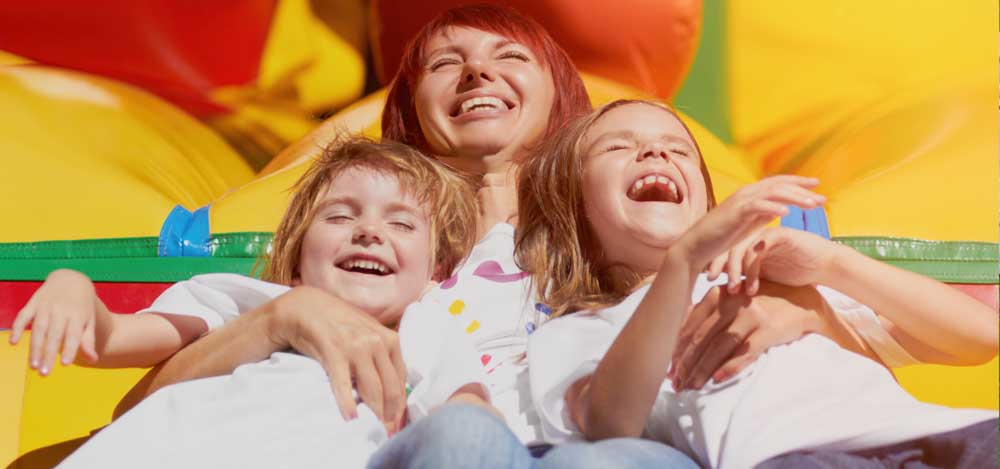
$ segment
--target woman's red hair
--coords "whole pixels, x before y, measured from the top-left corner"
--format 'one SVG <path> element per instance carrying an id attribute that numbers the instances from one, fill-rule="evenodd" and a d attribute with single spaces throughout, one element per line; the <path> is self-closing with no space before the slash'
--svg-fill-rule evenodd
<path id="1" fill-rule="evenodd" d="M 413 91 L 424 69 L 424 53 L 428 42 L 441 30 L 451 27 L 467 27 L 496 34 L 525 45 L 535 54 L 551 74 L 555 90 L 555 94 L 546 131 L 542 137 L 543 141 L 570 120 L 591 110 L 589 99 L 582 80 L 568 55 L 551 37 L 539 23 L 509 7 L 491 4 L 460 6 L 444 11 L 425 25 L 410 41 L 404 51 L 398 72 L 390 86 L 382 118 L 382 136 L 427 151 L 428 147 L 419 123 L 414 104 Z"/>

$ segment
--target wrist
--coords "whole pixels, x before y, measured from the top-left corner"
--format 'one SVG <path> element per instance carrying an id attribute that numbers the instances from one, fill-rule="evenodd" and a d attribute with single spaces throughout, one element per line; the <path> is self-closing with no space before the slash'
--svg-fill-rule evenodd
<path id="1" fill-rule="evenodd" d="M 819 284 L 828 286 L 839 290 L 841 282 L 849 276 L 845 268 L 851 261 L 851 257 L 859 255 L 856 251 L 849 247 L 835 242 L 831 242 L 831 248 L 825 268 L 820 269 L 821 274 Z"/>

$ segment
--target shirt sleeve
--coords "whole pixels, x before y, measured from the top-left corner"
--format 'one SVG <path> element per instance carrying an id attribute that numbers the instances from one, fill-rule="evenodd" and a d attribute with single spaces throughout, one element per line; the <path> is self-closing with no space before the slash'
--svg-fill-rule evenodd
<path id="1" fill-rule="evenodd" d="M 825 286 L 818 286 L 817 290 L 838 315 L 844 318 L 847 322 L 872 349 L 885 365 L 892 367 L 898 367 L 920 363 L 920 361 L 907 352 L 891 335 L 884 327 L 873 310 L 841 292 Z"/>
<path id="2" fill-rule="evenodd" d="M 530 336 L 528 345 L 529 371 L 532 398 L 539 415 L 544 439 L 554 444 L 581 438 L 580 431 L 572 420 L 565 398 L 567 390 L 578 380 L 593 373 L 618 334 L 619 328 L 593 313 L 582 312 L 548 321 Z"/>
<path id="3" fill-rule="evenodd" d="M 151 313 L 149 312 L 198 317 L 205 321 L 210 330 L 216 329 L 226 322 L 235 319 L 238 315 L 255 308 L 288 291 L 289 287 L 234 274 L 203 274 L 172 285 L 157 298 L 150 307 L 140 310 L 136 314 Z"/>
<path id="4" fill-rule="evenodd" d="M 433 302 L 419 302 L 410 305 L 405 311 L 400 324 L 399 334 L 401 353 L 407 369 L 407 382 L 411 389 L 408 398 L 408 413 L 411 420 L 422 418 L 435 408 L 443 404 L 460 388 L 469 384 L 479 384 L 487 393 L 486 376 L 472 340 L 441 312 L 446 310 Z"/>

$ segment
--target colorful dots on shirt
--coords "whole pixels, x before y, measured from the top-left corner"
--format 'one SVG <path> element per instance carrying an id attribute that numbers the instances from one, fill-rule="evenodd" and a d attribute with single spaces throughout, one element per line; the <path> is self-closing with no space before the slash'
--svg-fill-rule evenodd
<path id="1" fill-rule="evenodd" d="M 474 332 L 480 328 L 480 324 L 477 320 L 473 320 L 466 328 L 465 331 L 470 334 Z"/>
<path id="2" fill-rule="evenodd" d="M 448 309 L 449 313 L 454 316 L 462 313 L 465 308 L 465 303 L 461 300 L 456 300 L 451 303 Z"/>
<path id="3" fill-rule="evenodd" d="M 552 309 L 546 305 L 545 305 L 541 303 L 536 303 L 535 305 L 535 309 L 540 312 L 547 316 L 551 315 L 552 311 Z"/>
<path id="4" fill-rule="evenodd" d="M 490 354 L 485 354 L 481 355 L 481 362 L 483 366 L 485 366 L 491 361 L 492 357 Z"/>
<path id="5" fill-rule="evenodd" d="M 529 335 L 535 331 L 536 327 L 534 323 L 530 322 L 526 324 L 525 328 L 527 332 Z"/>

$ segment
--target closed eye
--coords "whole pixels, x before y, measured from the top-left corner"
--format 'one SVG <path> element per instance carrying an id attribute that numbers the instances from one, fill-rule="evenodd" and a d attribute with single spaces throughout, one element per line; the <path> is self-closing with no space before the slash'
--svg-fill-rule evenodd
<path id="1" fill-rule="evenodd" d="M 451 58 L 444 58 L 436 61 L 431 64 L 429 68 L 432 72 L 440 69 L 447 66 L 453 65 L 457 65 L 460 63 L 457 59 Z"/>
<path id="2" fill-rule="evenodd" d="M 605 153 L 629 149 L 628 145 L 618 143 L 614 143 L 606 146 L 602 149 L 602 153 Z"/>
<path id="3" fill-rule="evenodd" d="M 346 215 L 331 215 L 327 216 L 325 220 L 330 223 L 340 224 L 349 223 L 354 218 Z"/>
<path id="4" fill-rule="evenodd" d="M 395 222 L 390 222 L 390 226 L 393 228 L 403 232 L 411 232 L 415 230 L 415 226 L 411 223 L 398 221 L 393 221 Z"/>
<path id="5" fill-rule="evenodd" d="M 513 59 L 518 60 L 524 62 L 530 62 L 530 58 L 526 54 L 516 51 L 506 51 L 498 57 L 501 59 Z"/>

